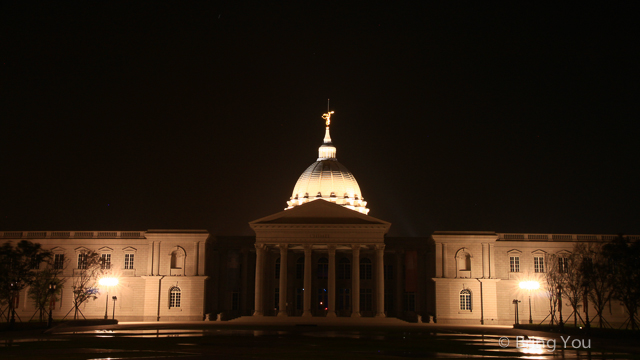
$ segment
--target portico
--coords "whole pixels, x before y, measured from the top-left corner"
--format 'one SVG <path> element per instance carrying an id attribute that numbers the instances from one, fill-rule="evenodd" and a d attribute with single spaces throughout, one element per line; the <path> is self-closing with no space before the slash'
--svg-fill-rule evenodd
<path id="1" fill-rule="evenodd" d="M 347 316 L 355 317 L 368 316 L 384 317 L 384 236 L 390 227 L 389 223 L 324 200 L 318 200 L 251 222 L 250 226 L 256 233 L 256 250 L 255 305 L 254 316 L 276 315 L 281 317 L 292 316 L 310 317 L 315 316 L 324 316 L 328 317 Z M 275 294 L 272 298 L 266 294 Z M 273 290 L 267 286 L 275 286 Z"/>

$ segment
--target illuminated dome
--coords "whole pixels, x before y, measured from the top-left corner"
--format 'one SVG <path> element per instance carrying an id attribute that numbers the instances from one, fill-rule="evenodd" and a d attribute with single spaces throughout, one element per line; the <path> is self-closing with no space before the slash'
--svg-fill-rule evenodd
<path id="1" fill-rule="evenodd" d="M 367 202 L 363 198 L 357 182 L 351 172 L 343 165 L 338 162 L 336 158 L 336 149 L 332 144 L 329 132 L 330 117 L 333 112 L 322 115 L 326 120 L 326 130 L 323 144 L 319 149 L 319 156 L 316 162 L 310 165 L 300 176 L 294 188 L 293 192 L 286 209 L 290 209 L 294 207 L 311 201 L 320 199 L 341 205 L 364 214 L 368 214 L 369 210 L 366 206 Z"/>

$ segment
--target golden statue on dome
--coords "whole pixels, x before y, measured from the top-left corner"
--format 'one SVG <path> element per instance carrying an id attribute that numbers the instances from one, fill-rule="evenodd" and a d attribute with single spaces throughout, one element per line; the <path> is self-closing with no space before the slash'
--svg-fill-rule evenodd
<path id="1" fill-rule="evenodd" d="M 322 118 L 326 120 L 326 126 L 329 126 L 331 121 L 331 115 L 334 114 L 334 111 L 331 111 L 322 115 Z"/>
<path id="2" fill-rule="evenodd" d="M 328 112 L 323 114 L 322 117 L 322 118 L 326 120 L 326 124 L 327 128 L 330 124 L 331 120 L 331 115 L 334 114 L 334 111 L 330 111 L 329 108 L 329 100 L 331 99 L 328 99 L 327 106 L 327 110 Z"/>

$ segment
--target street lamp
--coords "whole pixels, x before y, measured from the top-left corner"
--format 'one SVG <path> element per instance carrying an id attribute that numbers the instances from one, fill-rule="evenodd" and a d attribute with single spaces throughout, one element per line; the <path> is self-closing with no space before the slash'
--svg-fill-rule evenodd
<path id="1" fill-rule="evenodd" d="M 561 285 L 558 285 L 557 287 L 557 291 L 559 318 L 559 326 L 562 332 L 564 325 L 562 315 L 562 289 Z"/>
<path id="2" fill-rule="evenodd" d="M 532 324 L 532 317 L 531 296 L 531 291 L 539 289 L 540 285 L 539 282 L 535 281 L 523 281 L 518 284 L 521 289 L 528 290 L 529 294 L 529 305 L 530 315 L 529 324 Z"/>
<path id="3" fill-rule="evenodd" d="M 115 308 L 116 306 L 117 296 L 112 296 L 113 303 L 113 307 L 112 320 L 116 319 L 115 318 Z"/>
<path id="4" fill-rule="evenodd" d="M 108 277 L 104 277 L 99 280 L 99 284 L 102 286 L 107 288 L 106 301 L 105 314 L 104 319 L 107 320 L 108 318 L 108 303 L 109 297 L 108 293 L 109 287 L 116 286 L 119 282 L 117 278 Z"/>
<path id="5" fill-rule="evenodd" d="M 16 292 L 19 292 L 20 285 L 20 281 L 12 281 L 10 284 L 10 300 L 9 307 L 11 315 L 11 317 L 9 323 L 9 329 L 13 329 L 13 328 L 15 324 L 15 304 Z"/>
<path id="6" fill-rule="evenodd" d="M 515 299 L 511 302 L 515 305 L 515 313 L 514 326 L 515 328 L 518 324 L 519 326 L 519 315 L 518 304 L 522 301 Z"/>
<path id="7" fill-rule="evenodd" d="M 53 301 L 52 299 L 55 293 L 56 289 L 56 284 L 54 283 L 50 283 L 49 286 L 49 308 L 48 325 L 46 326 L 51 327 L 52 325 L 52 315 L 53 305 Z"/>

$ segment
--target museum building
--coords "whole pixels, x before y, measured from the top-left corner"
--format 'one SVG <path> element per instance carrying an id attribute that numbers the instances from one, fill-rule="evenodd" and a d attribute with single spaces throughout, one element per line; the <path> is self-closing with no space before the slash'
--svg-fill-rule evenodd
<path id="1" fill-rule="evenodd" d="M 60 299 L 54 304 L 53 317 L 68 318 L 73 305 L 73 281 L 81 266 L 82 251 L 92 250 L 100 255 L 104 272 L 119 279 L 118 286 L 100 287 L 99 299 L 83 304 L 81 311 L 86 318 L 103 318 L 110 297 L 116 318 L 123 321 L 228 320 L 243 316 L 265 317 L 350 317 L 394 317 L 410 321 L 467 324 L 513 324 L 516 313 L 514 300 L 523 302 L 517 309 L 521 320 L 529 316 L 528 299 L 532 318 L 539 323 L 549 318 L 549 300 L 543 291 L 524 291 L 517 285 L 524 280 L 544 281 L 549 255 L 570 254 L 577 242 L 612 240 L 616 235 L 582 234 L 512 234 L 489 232 L 436 232 L 430 237 L 388 237 L 390 223 L 370 216 L 368 205 L 353 174 L 337 160 L 330 134 L 331 111 L 323 116 L 326 121 L 325 135 L 317 160 L 304 171 L 296 183 L 285 210 L 250 222 L 256 237 L 213 237 L 205 230 L 91 231 L 0 231 L 0 242 L 26 240 L 39 243 L 54 254 L 54 266 L 64 267 L 62 276 L 67 280 Z M 23 322 L 34 316 L 37 309 L 25 290 L 13 298 L 17 314 Z M 610 323 L 624 323 L 626 313 L 620 304 L 613 302 L 606 313 Z"/>

